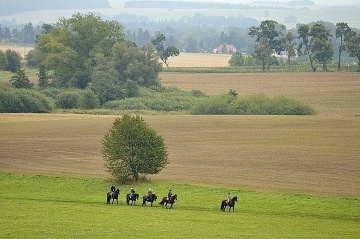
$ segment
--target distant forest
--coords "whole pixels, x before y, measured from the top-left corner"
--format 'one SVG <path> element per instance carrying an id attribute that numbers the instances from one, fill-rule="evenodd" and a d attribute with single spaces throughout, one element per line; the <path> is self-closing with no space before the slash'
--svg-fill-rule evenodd
<path id="1" fill-rule="evenodd" d="M 50 0 L 46 1 L 42 0 L 0 0 L 0 15 L 8 15 L 26 11 L 39 10 L 67 9 L 84 9 L 105 8 L 111 8 L 107 0 Z"/>
<path id="2" fill-rule="evenodd" d="M 259 1 L 255 2 L 252 4 L 226 3 L 214 2 L 201 2 L 179 1 L 155 0 L 130 0 L 125 2 L 124 7 L 127 8 L 153 8 L 176 9 L 246 9 L 263 8 L 265 4 L 268 7 L 274 4 L 274 8 L 279 8 L 280 2 L 275 1 L 271 2 Z M 293 0 L 295 1 L 290 1 L 286 3 L 281 2 L 281 8 L 285 8 L 302 7 L 307 6 L 314 5 L 314 2 L 306 0 Z"/>

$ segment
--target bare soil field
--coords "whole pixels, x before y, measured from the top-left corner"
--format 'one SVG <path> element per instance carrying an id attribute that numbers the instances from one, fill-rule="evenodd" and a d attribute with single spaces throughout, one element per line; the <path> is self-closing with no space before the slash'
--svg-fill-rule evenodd
<path id="1" fill-rule="evenodd" d="M 159 180 L 244 189 L 272 191 L 284 191 L 323 195 L 354 197 L 360 197 L 360 117 L 338 116 L 201 116 L 179 115 L 165 115 L 161 116 L 144 116 L 145 121 L 163 137 L 168 150 L 170 163 L 159 175 L 151 176 L 152 180 Z M 12 172 L 94 177 L 106 178 L 111 176 L 104 170 L 100 141 L 110 127 L 116 116 L 67 115 L 45 114 L 0 114 L 0 172 Z"/>
<path id="2" fill-rule="evenodd" d="M 185 53 L 181 52 L 179 56 L 169 58 L 169 67 L 228 67 L 229 65 L 228 61 L 230 60 L 231 56 L 231 54 L 221 54 L 199 53 Z"/>
<path id="3" fill-rule="evenodd" d="M 352 116 L 360 114 L 360 74 L 348 72 L 302 72 L 300 73 L 292 72 L 290 73 L 240 73 L 218 74 L 161 74 L 161 83 L 165 86 L 177 87 L 181 89 L 188 90 L 198 89 L 209 95 L 225 94 L 231 89 L 236 90 L 240 96 L 263 93 L 270 96 L 279 95 L 283 95 L 297 99 L 316 108 L 319 115 L 335 115 L 339 116 L 346 115 Z"/>

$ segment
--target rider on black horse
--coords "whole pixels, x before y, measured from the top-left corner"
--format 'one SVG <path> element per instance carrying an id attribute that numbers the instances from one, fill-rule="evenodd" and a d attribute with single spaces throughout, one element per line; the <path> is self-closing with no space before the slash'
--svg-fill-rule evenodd
<path id="1" fill-rule="evenodd" d="M 168 201 L 172 201 L 172 194 L 173 196 L 171 188 L 168 193 L 167 199 Z"/>
<path id="2" fill-rule="evenodd" d="M 133 197 L 135 193 L 135 192 L 134 188 L 131 188 L 130 194 L 130 198 L 134 198 Z"/>
<path id="3" fill-rule="evenodd" d="M 153 189 L 149 188 L 148 193 L 148 199 L 152 199 L 152 190 Z"/>
<path id="4" fill-rule="evenodd" d="M 231 201 L 231 196 L 230 192 L 228 192 L 226 204 L 229 205 Z"/>
<path id="5" fill-rule="evenodd" d="M 114 185 L 112 185 L 110 189 L 110 193 L 111 197 L 113 194 L 116 190 L 116 189 Z"/>

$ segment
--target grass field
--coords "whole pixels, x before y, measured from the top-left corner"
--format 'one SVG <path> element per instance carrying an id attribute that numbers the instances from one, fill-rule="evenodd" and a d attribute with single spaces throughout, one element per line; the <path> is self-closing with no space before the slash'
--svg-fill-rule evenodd
<path id="1" fill-rule="evenodd" d="M 134 186 L 141 195 L 145 195 L 147 188 L 152 187 L 158 196 L 165 195 L 170 186 L 179 196 L 172 210 L 167 210 L 160 207 L 157 202 L 152 206 L 141 207 L 141 201 L 137 202 L 135 206 L 125 206 L 125 195 L 129 190 L 130 185 L 120 185 L 120 193 L 119 204 L 106 205 L 105 200 L 106 189 L 110 184 L 107 180 L 31 175 L 0 174 L 0 204 L 2 211 L 0 218 L 0 238 L 162 238 L 192 238 L 311 238 L 355 238 L 359 235 L 360 201 L 352 199 L 317 197 L 297 194 L 265 193 L 240 190 L 233 190 L 232 194 L 241 198 L 235 206 L 235 212 L 219 212 L 220 203 L 228 189 L 223 188 L 207 187 L 182 184 L 152 182 Z"/>

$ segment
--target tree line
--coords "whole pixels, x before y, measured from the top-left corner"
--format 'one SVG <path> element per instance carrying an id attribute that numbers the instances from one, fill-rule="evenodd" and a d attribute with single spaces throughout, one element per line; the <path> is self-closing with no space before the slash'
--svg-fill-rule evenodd
<path id="1" fill-rule="evenodd" d="M 342 22 L 336 23 L 335 37 L 323 22 L 319 22 L 308 24 L 298 24 L 297 29 L 287 30 L 285 26 L 273 20 L 263 20 L 259 26 L 254 26 L 250 28 L 248 34 L 255 39 L 254 51 L 252 56 L 262 63 L 262 71 L 269 70 L 274 56 L 285 52 L 288 62 L 289 69 L 291 62 L 291 57 L 299 56 L 303 55 L 308 57 L 312 71 L 316 71 L 315 61 L 321 64 L 324 71 L 327 71 L 327 65 L 334 57 L 334 47 L 332 43 L 334 37 L 338 38 L 340 43 L 338 46 L 338 70 L 341 70 L 341 57 L 344 50 L 351 57 L 355 57 L 358 62 L 358 70 L 360 70 L 360 34 L 349 27 L 347 23 Z M 229 62 L 231 66 L 236 66 L 245 65 L 244 57 L 240 54 L 234 54 Z"/>

